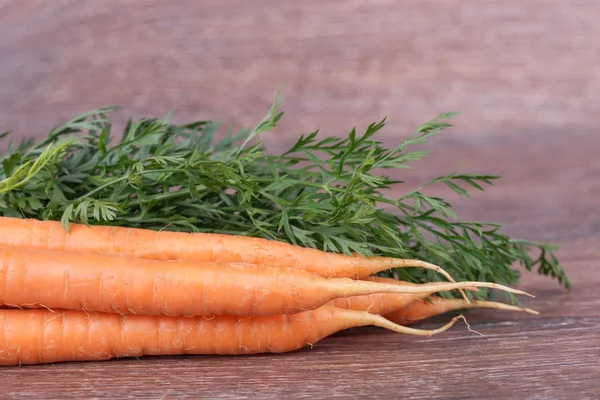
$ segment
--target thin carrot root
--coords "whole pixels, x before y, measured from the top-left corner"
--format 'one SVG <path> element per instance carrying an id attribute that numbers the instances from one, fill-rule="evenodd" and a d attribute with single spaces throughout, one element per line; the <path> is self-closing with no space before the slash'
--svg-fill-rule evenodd
<path id="1" fill-rule="evenodd" d="M 439 266 L 425 261 L 413 259 L 398 259 L 386 257 L 372 257 L 368 259 L 368 264 L 375 263 L 388 267 L 386 269 L 397 268 L 416 267 L 435 271 L 439 273 L 451 282 L 454 283 L 456 282 L 448 272 Z M 467 303 L 471 302 L 462 289 L 457 289 Z M 371 272 L 373 273 L 380 272 L 385 269 Z"/>
<path id="2" fill-rule="evenodd" d="M 493 301 L 484 301 L 476 300 L 469 304 L 460 299 L 447 299 L 438 297 L 434 297 L 428 301 L 420 299 L 415 300 L 404 307 L 389 313 L 385 314 L 385 318 L 399 324 L 407 325 L 424 319 L 443 314 L 447 312 L 473 308 L 484 308 L 511 311 L 524 312 L 536 315 L 540 313 L 532 309 L 515 306 Z"/>
<path id="3" fill-rule="evenodd" d="M 533 309 L 515 306 L 493 301 L 485 301 L 475 300 L 469 304 L 465 304 L 461 299 L 443 299 L 446 300 L 450 300 L 446 303 L 449 305 L 454 303 L 453 310 L 463 309 L 464 308 L 485 308 L 502 310 L 513 311 L 520 311 L 536 315 L 539 315 L 539 312 Z"/>
<path id="4" fill-rule="evenodd" d="M 399 280 L 392 278 L 390 278 L 375 276 L 372 275 L 365 278 L 361 278 L 360 280 L 370 282 L 383 283 L 387 283 L 402 286 L 417 286 L 422 284 Z M 428 282 L 427 285 L 436 285 L 440 286 L 449 284 L 446 282 Z M 460 290 L 476 291 L 477 287 L 474 286 L 470 287 L 465 287 Z M 466 302 L 470 303 L 470 300 L 464 299 Z M 451 283 L 457 283 L 456 281 Z"/>
<path id="5" fill-rule="evenodd" d="M 416 301 L 425 299 L 440 290 L 430 292 L 418 293 L 378 293 L 360 296 L 340 297 L 327 303 L 337 307 L 360 311 L 366 311 L 372 314 L 385 315 L 396 312 L 402 312 L 405 307 L 416 304 L 421 304 Z M 480 307 L 501 309 L 506 310 L 525 311 L 535 313 L 532 309 L 525 309 L 501 303 L 480 301 L 478 300 L 472 303 L 468 303 L 463 299 L 440 299 L 449 302 L 443 304 L 448 307 L 451 306 L 450 302 L 453 302 L 455 309 Z M 404 282 L 389 278 L 383 278 L 373 279 L 369 278 L 364 280 L 370 282 L 387 282 L 399 286 L 419 286 L 419 284 Z M 446 285 L 446 283 L 435 282 L 427 285 L 434 286 Z M 464 290 L 477 290 L 477 287 L 469 287 Z"/>
<path id="6" fill-rule="evenodd" d="M 366 311 L 373 314 L 384 315 L 395 311 L 401 309 L 415 300 L 423 299 L 436 292 L 429 292 L 427 293 L 410 294 L 390 293 L 378 293 L 367 295 L 338 298 L 331 301 L 328 304 L 338 307 L 360 311 Z M 369 282 L 390 283 L 399 286 L 419 286 L 415 283 L 411 283 L 390 278 L 374 277 L 370 277 L 362 280 Z M 434 286 L 445 285 L 445 283 L 436 282 L 428 284 Z M 467 290 L 477 290 L 476 286 L 464 289 Z"/>
<path id="7" fill-rule="evenodd" d="M 466 320 L 463 315 L 455 316 L 450 322 L 439 328 L 430 330 L 410 328 L 393 322 L 379 315 L 368 313 L 370 324 L 371 325 L 390 330 L 399 333 L 411 335 L 424 336 L 432 336 L 446 331 L 454 325 L 458 319 L 463 319 L 466 323 Z M 362 317 L 366 320 L 367 316 Z"/>
<path id="8" fill-rule="evenodd" d="M 353 281 L 354 285 L 349 282 L 346 291 L 346 296 L 379 293 L 431 293 L 469 288 L 491 288 L 501 290 L 515 294 L 519 294 L 531 297 L 536 297 L 528 292 L 508 287 L 500 284 L 489 282 L 467 281 L 452 283 L 442 283 L 438 282 L 431 284 L 401 285 L 372 282 L 363 282 L 365 286 L 363 289 L 359 281 Z M 376 285 L 371 287 L 371 284 Z"/>

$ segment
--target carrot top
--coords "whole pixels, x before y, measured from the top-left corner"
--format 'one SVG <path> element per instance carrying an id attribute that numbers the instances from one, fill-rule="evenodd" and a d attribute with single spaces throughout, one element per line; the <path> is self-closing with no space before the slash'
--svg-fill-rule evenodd
<path id="1" fill-rule="evenodd" d="M 407 150 L 411 146 L 424 144 L 438 132 L 451 126 L 447 121 L 455 114 L 443 114 L 419 127 L 393 148 L 387 148 L 375 137 L 385 124 L 385 120 L 370 125 L 362 136 L 354 129 L 345 137 L 322 137 L 316 132 L 300 136 L 286 152 L 268 150 L 259 136 L 276 127 L 282 115 L 277 97 L 268 113 L 256 127 L 225 136 L 218 134 L 218 122 L 200 121 L 180 125 L 170 122 L 170 117 L 130 120 L 120 138 L 115 138 L 108 115 L 117 108 L 104 108 L 85 113 L 52 130 L 41 140 L 26 140 L 16 146 L 10 141 L 0 159 L 0 216 L 60 220 L 67 229 L 70 222 L 125 226 L 158 230 L 211 232 L 260 237 L 327 251 L 425 260 L 443 267 L 457 280 L 476 280 L 511 285 L 518 283 L 519 271 L 512 267 L 515 263 L 556 278 L 568 288 L 569 280 L 549 245 L 512 238 L 500 232 L 497 224 L 463 221 L 454 212 L 450 203 L 442 198 L 427 196 L 422 189 L 430 185 L 442 184 L 460 195 L 468 195 L 467 189 L 482 190 L 498 176 L 453 173 L 433 179 L 392 197 L 386 189 L 402 189 L 401 171 L 427 155 L 425 151 Z M 403 268 L 380 273 L 419 283 L 444 280 L 436 272 L 414 268 Z M 492 291 L 477 291 L 479 299 L 493 297 Z M 376 171 L 385 171 L 390 175 L 380 175 Z M 7 132 L 0 139 L 6 140 Z"/>

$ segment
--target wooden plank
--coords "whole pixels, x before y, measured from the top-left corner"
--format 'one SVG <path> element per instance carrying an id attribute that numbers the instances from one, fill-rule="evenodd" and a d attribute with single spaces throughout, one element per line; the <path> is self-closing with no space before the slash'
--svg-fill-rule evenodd
<path id="1" fill-rule="evenodd" d="M 395 2 L 385 1 L 332 1 L 306 0 L 301 2 L 180 0 L 172 3 L 159 0 L 105 0 L 101 2 L 72 0 L 5 0 L 0 6 L 0 128 L 26 134 L 47 132 L 53 125 L 84 111 L 106 105 L 122 105 L 127 112 L 120 117 L 161 115 L 176 106 L 178 119 L 216 118 L 230 124 L 248 126 L 259 122 L 277 89 L 285 84 L 287 114 L 281 128 L 295 133 L 322 129 L 331 133 L 346 132 L 356 124 L 362 126 L 385 116 L 390 117 L 390 135 L 409 131 L 439 113 L 456 110 L 464 113 L 459 130 L 475 135 L 503 132 L 553 132 L 596 131 L 600 73 L 591 66 L 600 64 L 598 46 L 600 27 L 596 22 L 600 4 L 596 1 L 537 0 L 533 2 L 482 0 L 466 2 L 460 0 Z"/>

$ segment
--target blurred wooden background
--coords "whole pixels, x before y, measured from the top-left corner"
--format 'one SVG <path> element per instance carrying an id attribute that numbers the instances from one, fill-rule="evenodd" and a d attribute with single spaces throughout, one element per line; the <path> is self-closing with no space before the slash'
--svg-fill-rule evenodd
<path id="1" fill-rule="evenodd" d="M 591 200 L 600 194 L 600 187 L 578 184 L 583 177 L 600 176 L 600 138 L 597 128 L 600 99 L 600 2 L 552 0 L 402 1 L 301 1 L 101 0 L 0 0 L 0 131 L 9 129 L 19 136 L 41 136 L 58 123 L 99 106 L 118 105 L 124 107 L 115 117 L 161 116 L 175 106 L 177 122 L 206 118 L 222 120 L 225 127 L 255 125 L 268 109 L 277 89 L 284 85 L 284 118 L 279 129 L 264 139 L 277 149 L 299 135 L 319 128 L 324 134 L 345 134 L 354 126 L 361 128 L 386 116 L 389 122 L 381 137 L 393 144 L 427 120 L 442 112 L 461 111 L 455 127 L 434 140 L 436 164 L 422 162 L 415 171 L 415 179 L 448 172 L 462 165 L 465 172 L 502 174 L 503 181 L 480 201 L 457 200 L 458 211 L 468 212 L 471 217 L 508 223 L 508 228 L 535 238 L 546 238 L 546 232 L 571 220 L 577 207 L 597 207 Z M 571 223 L 572 229 L 553 230 L 568 236 L 600 232 L 600 212 Z M 524 186 L 536 188 L 527 202 L 514 200 Z M 540 223 L 541 214 L 553 216 Z"/>
<path id="2" fill-rule="evenodd" d="M 161 115 L 174 106 L 180 119 L 208 117 L 243 125 L 253 124 L 263 115 L 277 89 L 285 84 L 285 127 L 294 133 L 319 128 L 344 132 L 354 125 L 364 125 L 388 115 L 390 132 L 406 132 L 438 113 L 455 110 L 465 113 L 458 122 L 461 133 L 484 134 L 500 132 L 528 133 L 557 131 L 565 134 L 595 129 L 600 101 L 600 25 L 596 24 L 600 9 L 598 1 L 535 0 L 531 1 L 366 1 L 282 1 L 117 0 L 1 0 L 0 13 L 0 126 L 25 134 L 42 134 L 59 121 L 98 106 L 119 104 L 131 115 Z"/>

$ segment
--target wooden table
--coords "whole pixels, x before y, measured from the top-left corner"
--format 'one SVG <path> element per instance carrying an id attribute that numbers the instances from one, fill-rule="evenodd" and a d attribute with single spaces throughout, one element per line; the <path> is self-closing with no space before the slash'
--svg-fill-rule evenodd
<path id="1" fill-rule="evenodd" d="M 580 399 L 600 397 L 600 318 L 598 288 L 600 281 L 600 162 L 598 157 L 600 146 L 596 133 L 576 137 L 553 135 L 537 142 L 532 137 L 503 135 L 482 141 L 438 142 L 423 174 L 428 175 L 464 160 L 466 170 L 503 172 L 504 178 L 489 192 L 473 199 L 455 200 L 457 211 L 464 217 L 506 222 L 509 233 L 535 239 L 551 239 L 562 246 L 557 253 L 572 279 L 573 289 L 569 294 L 553 280 L 526 272 L 520 287 L 537 295 L 535 299 L 525 299 L 525 304 L 540 311 L 540 316 L 489 310 L 473 310 L 465 314 L 472 328 L 485 336 L 470 333 L 461 322 L 448 332 L 429 338 L 410 337 L 374 328 L 355 329 L 339 333 L 316 344 L 314 348 L 287 354 L 234 357 L 185 357 L 130 359 L 93 363 L 70 363 L 2 369 L 0 376 L 1 398 L 268 398 L 467 398 Z M 432 329 L 448 319 L 447 315 L 418 325 Z"/>

